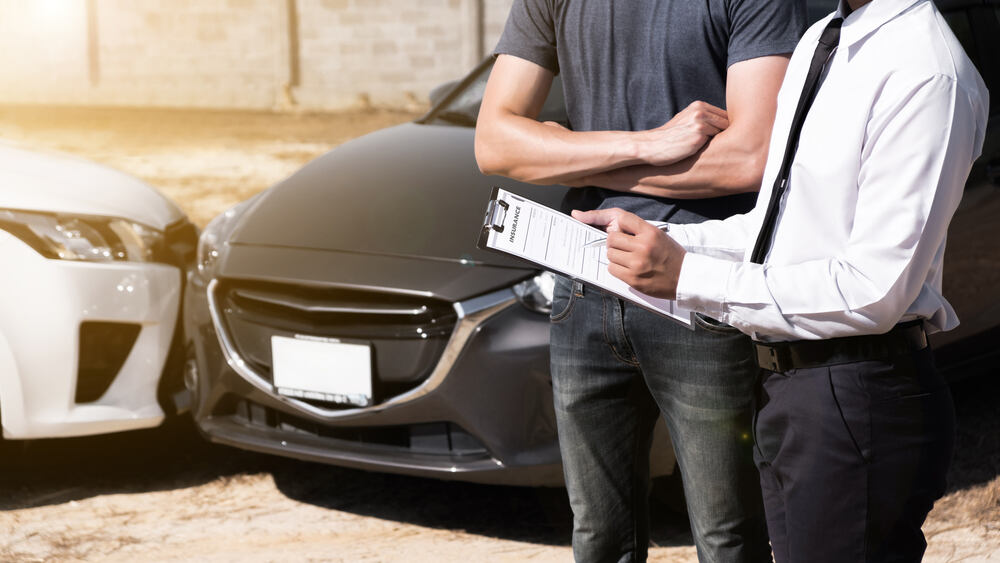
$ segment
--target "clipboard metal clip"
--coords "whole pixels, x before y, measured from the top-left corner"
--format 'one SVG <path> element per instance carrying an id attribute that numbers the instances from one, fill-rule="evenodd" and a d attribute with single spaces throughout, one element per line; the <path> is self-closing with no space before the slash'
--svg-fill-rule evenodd
<path id="1" fill-rule="evenodd" d="M 500 233 L 504 233 L 504 222 L 506 218 L 506 214 L 510 204 L 502 200 L 491 200 L 488 205 L 487 212 L 487 225 L 495 231 Z"/>

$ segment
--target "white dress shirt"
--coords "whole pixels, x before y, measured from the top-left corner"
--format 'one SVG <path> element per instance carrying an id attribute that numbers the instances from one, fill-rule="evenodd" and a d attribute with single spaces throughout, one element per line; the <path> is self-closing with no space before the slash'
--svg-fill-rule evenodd
<path id="1" fill-rule="evenodd" d="M 989 105 L 986 86 L 931 0 L 875 0 L 845 17 L 838 49 L 834 52 L 804 124 L 770 251 L 763 265 L 749 263 L 749 256 L 762 223 L 783 154 L 796 104 L 819 36 L 833 14 L 809 28 L 794 52 L 779 94 L 775 123 L 757 207 L 747 214 L 695 225 L 671 225 L 670 235 L 687 249 L 677 290 L 678 303 L 732 325 L 759 340 L 817 339 L 886 332 L 901 320 L 924 318 L 929 332 L 952 329 L 959 321 L 942 294 L 942 269 L 947 228 L 962 195 L 971 166 L 982 150 Z M 843 0 L 837 16 L 845 12 Z"/>

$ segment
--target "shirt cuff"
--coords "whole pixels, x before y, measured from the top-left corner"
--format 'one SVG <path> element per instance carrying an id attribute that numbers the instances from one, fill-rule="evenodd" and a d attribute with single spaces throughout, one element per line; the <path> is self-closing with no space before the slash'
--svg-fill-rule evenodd
<path id="1" fill-rule="evenodd" d="M 689 247 L 689 239 L 686 232 L 685 225 L 679 224 L 670 224 L 667 233 L 672 239 L 686 249 Z"/>
<path id="2" fill-rule="evenodd" d="M 676 291 L 676 301 L 682 306 L 708 315 L 721 321 L 725 312 L 726 290 L 735 262 L 688 252 L 684 257 Z"/>

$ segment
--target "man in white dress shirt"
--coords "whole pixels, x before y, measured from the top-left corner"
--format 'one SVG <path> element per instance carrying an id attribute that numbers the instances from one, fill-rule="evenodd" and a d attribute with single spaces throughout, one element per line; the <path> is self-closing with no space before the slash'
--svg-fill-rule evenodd
<path id="1" fill-rule="evenodd" d="M 984 83 L 931 0 L 842 0 L 837 11 L 808 30 L 792 57 L 782 86 L 762 189 L 756 208 L 747 214 L 694 225 L 672 225 L 668 236 L 632 214 L 616 209 L 574 213 L 579 219 L 608 229 L 609 271 L 642 292 L 670 299 L 734 326 L 755 338 L 761 372 L 758 384 L 754 436 L 774 556 L 781 562 L 919 561 L 926 546 L 920 527 L 936 499 L 942 496 L 953 444 L 954 414 L 947 386 L 934 371 L 925 333 L 953 329 L 959 321 L 941 291 L 946 232 L 972 165 L 982 150 L 989 103 Z"/>

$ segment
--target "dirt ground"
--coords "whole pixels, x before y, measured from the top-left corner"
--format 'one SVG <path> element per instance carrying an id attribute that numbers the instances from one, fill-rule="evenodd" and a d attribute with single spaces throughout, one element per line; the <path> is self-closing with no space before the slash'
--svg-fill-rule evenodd
<path id="1" fill-rule="evenodd" d="M 187 419 L 180 417 L 157 429 L 79 439 L 0 443 L 0 561 L 408 561 L 569 561 L 571 517 L 563 490 L 482 486 L 355 471 L 250 453 L 205 443 Z M 273 184 L 316 156 L 353 137 L 415 117 L 411 114 L 382 111 L 358 113 L 289 115 L 258 113 L 0 107 L 0 137 L 31 147 L 69 152 L 110 165 L 150 182 L 175 200 L 200 227 L 227 207 Z M 924 528 L 929 544 L 926 561 L 1000 561 L 1000 380 L 995 373 L 953 385 L 960 428 L 948 495 L 936 505 Z M 651 561 L 697 561 L 685 519 L 661 505 L 654 505 Z"/>

